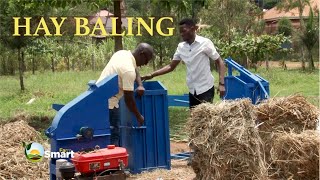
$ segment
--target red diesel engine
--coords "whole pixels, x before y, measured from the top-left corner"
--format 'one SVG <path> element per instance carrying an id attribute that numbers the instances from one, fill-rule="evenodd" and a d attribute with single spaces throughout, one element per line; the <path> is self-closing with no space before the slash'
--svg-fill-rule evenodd
<path id="1" fill-rule="evenodd" d="M 71 179 L 75 176 L 81 176 L 80 180 L 81 179 L 86 179 L 86 177 L 91 177 L 91 179 L 101 180 L 111 176 L 117 179 L 125 179 L 125 175 L 124 170 L 128 165 L 128 154 L 126 149 L 121 147 L 115 147 L 115 145 L 108 145 L 107 148 L 100 149 L 96 149 L 92 151 L 88 152 L 78 152 L 74 153 L 74 157 L 71 159 L 72 163 L 67 164 L 63 164 L 60 168 L 61 175 L 63 179 Z"/>

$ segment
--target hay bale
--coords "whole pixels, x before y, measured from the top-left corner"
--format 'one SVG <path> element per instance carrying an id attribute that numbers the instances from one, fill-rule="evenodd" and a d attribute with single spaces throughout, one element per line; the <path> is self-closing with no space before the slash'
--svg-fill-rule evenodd
<path id="1" fill-rule="evenodd" d="M 292 131 L 298 133 L 299 133 L 305 130 L 315 130 L 317 126 L 318 119 L 319 113 L 319 109 L 307 101 L 306 98 L 300 95 L 291 95 L 293 96 L 278 98 L 271 98 L 265 101 L 258 105 L 255 109 L 257 116 L 258 123 L 261 123 L 261 126 L 259 126 L 259 130 L 265 132 L 269 132 L 284 131 L 288 132 Z"/>
<path id="2" fill-rule="evenodd" d="M 280 179 L 293 179 L 297 180 L 299 179 L 303 180 L 308 179 L 319 179 L 319 150 L 320 136 L 319 131 L 307 130 L 300 134 L 292 133 L 294 132 L 277 134 L 273 142 L 273 146 L 271 150 L 271 155 L 273 162 L 274 167 L 277 171 L 273 176 L 273 178 Z"/>
<path id="3" fill-rule="evenodd" d="M 197 179 L 213 179 L 217 180 L 232 179 L 267 179 L 267 168 L 266 168 L 263 156 L 262 143 L 257 130 L 255 127 L 255 117 L 251 100 L 245 99 L 244 100 L 230 101 L 224 101 L 216 105 L 210 104 L 202 104 L 193 109 L 190 117 L 187 123 L 187 132 L 189 132 L 190 143 L 190 147 L 195 151 L 192 159 L 192 167 L 197 175 Z"/>
<path id="4" fill-rule="evenodd" d="M 0 179 L 49 179 L 49 174 L 48 172 L 49 168 L 48 164 L 48 160 L 44 159 L 40 162 L 36 163 L 29 162 L 26 158 L 24 152 L 24 147 L 22 146 L 22 142 L 30 143 L 33 142 L 37 142 L 43 145 L 45 149 L 48 149 L 49 144 L 43 140 L 38 132 L 33 128 L 28 125 L 26 121 L 21 120 L 19 121 L 11 122 L 0 126 Z"/>
<path id="5" fill-rule="evenodd" d="M 307 101 L 306 98 L 300 95 L 292 95 L 292 96 L 277 98 L 271 98 L 261 103 L 255 107 L 255 112 L 257 115 L 257 124 L 260 124 L 259 128 L 259 132 L 260 136 L 264 143 L 265 147 L 265 153 L 266 159 L 270 167 L 272 161 L 270 156 L 270 152 L 274 138 L 275 138 L 275 134 L 286 132 L 292 132 L 299 133 L 305 130 L 315 130 L 317 126 L 319 113 L 319 109 Z"/>

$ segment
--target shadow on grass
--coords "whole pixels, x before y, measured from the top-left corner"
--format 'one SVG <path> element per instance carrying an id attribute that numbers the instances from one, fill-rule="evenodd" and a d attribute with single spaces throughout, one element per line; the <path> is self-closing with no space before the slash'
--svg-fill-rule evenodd
<path id="1" fill-rule="evenodd" d="M 187 134 L 185 130 L 185 125 L 189 116 L 189 108 L 181 107 L 169 107 L 169 120 L 170 134 L 170 138 L 174 140 L 186 140 L 187 138 Z"/>

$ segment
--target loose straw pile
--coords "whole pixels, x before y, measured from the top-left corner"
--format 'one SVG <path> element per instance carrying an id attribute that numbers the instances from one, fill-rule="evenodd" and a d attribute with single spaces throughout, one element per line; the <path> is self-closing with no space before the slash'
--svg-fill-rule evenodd
<path id="1" fill-rule="evenodd" d="M 39 133 L 33 128 L 28 125 L 26 121 L 22 120 L 18 120 L 20 121 L 11 122 L 0 126 L 0 179 L 49 179 L 49 173 L 48 160 L 44 158 L 41 162 L 35 163 L 29 162 L 25 156 L 24 151 L 23 142 L 28 143 L 37 142 L 43 145 L 46 150 L 50 145 L 41 138 Z"/>

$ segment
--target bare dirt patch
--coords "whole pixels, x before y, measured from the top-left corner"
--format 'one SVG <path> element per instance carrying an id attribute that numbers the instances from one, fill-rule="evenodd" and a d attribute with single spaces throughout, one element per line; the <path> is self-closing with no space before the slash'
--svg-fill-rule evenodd
<path id="1" fill-rule="evenodd" d="M 189 148 L 187 143 L 185 142 L 177 142 L 171 141 L 170 144 L 170 148 L 171 154 L 174 154 L 184 152 L 188 152 L 192 149 Z"/>
<path id="2" fill-rule="evenodd" d="M 144 172 L 140 174 L 130 176 L 128 179 L 129 180 L 137 179 L 142 180 L 191 180 L 195 178 L 196 176 L 194 172 L 190 166 L 187 166 L 187 161 L 176 160 L 172 160 L 171 163 L 171 170 L 159 169 L 155 170 L 151 172 Z"/>
<path id="3" fill-rule="evenodd" d="M 285 64 L 288 69 L 298 69 L 302 67 L 301 64 L 301 62 L 295 62 L 289 61 L 285 61 Z M 282 67 L 279 61 L 269 61 L 269 66 L 271 67 L 275 67 L 279 68 Z M 258 64 L 262 67 L 266 67 L 266 63 L 267 62 L 263 61 Z M 320 68 L 320 66 L 319 62 L 314 62 L 316 68 Z M 305 66 L 308 67 L 308 63 L 306 62 Z"/>

